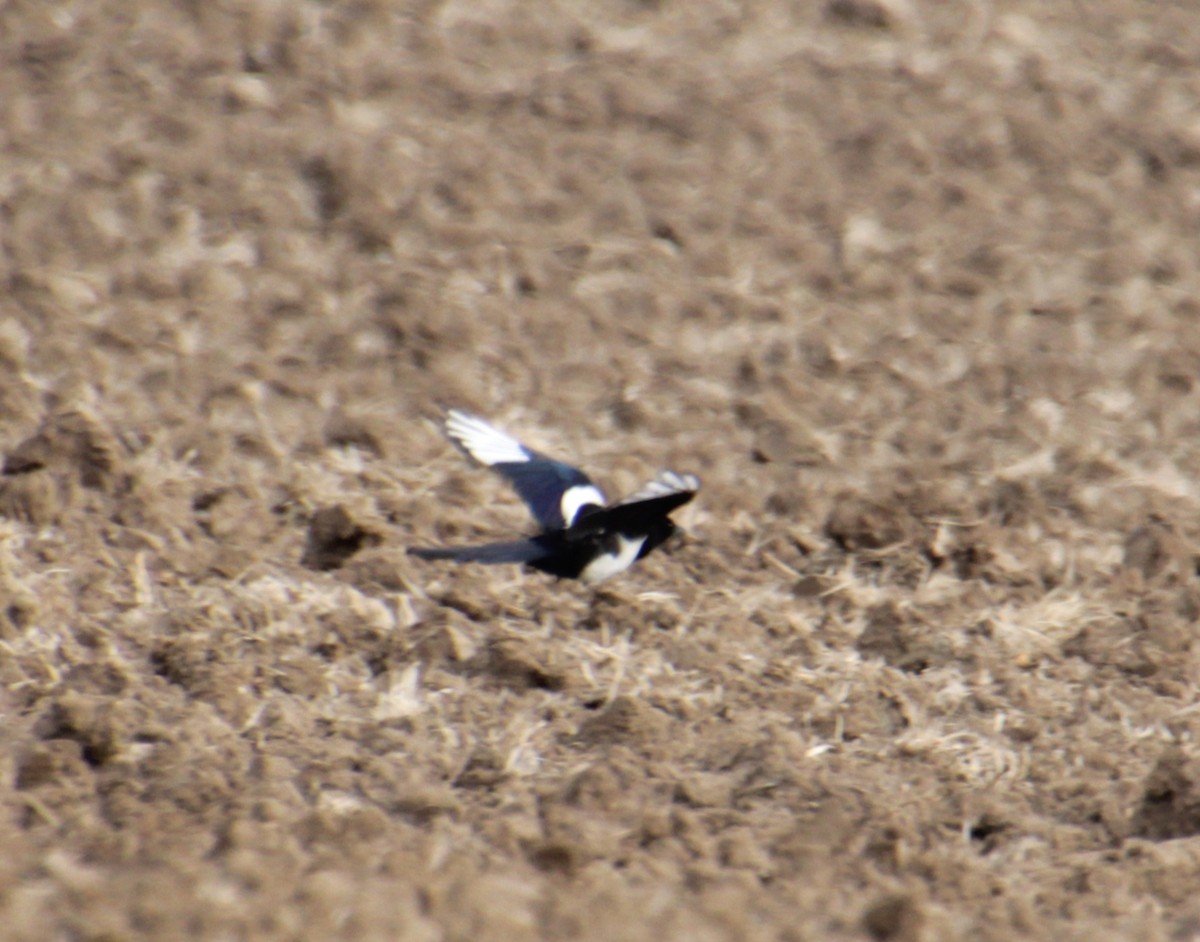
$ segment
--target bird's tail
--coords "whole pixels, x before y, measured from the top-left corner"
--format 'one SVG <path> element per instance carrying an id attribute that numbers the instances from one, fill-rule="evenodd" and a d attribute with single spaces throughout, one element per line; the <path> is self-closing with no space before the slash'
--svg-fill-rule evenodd
<path id="1" fill-rule="evenodd" d="M 487 564 L 511 564 L 532 562 L 547 555 L 547 550 L 534 541 L 526 539 L 518 541 L 496 543 L 474 546 L 447 548 L 423 548 L 415 547 L 407 549 L 409 554 L 425 560 L 451 560 L 459 562 L 477 562 Z"/>

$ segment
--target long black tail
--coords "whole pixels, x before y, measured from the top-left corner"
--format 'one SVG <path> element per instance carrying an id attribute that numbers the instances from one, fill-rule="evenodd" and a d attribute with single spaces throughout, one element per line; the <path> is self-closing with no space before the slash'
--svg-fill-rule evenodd
<path id="1" fill-rule="evenodd" d="M 444 548 L 409 548 L 408 553 L 419 558 L 429 560 L 451 560 L 459 562 L 477 562 L 487 564 L 509 564 L 533 562 L 547 555 L 547 549 L 532 540 L 527 539 L 518 541 L 464 547 Z"/>

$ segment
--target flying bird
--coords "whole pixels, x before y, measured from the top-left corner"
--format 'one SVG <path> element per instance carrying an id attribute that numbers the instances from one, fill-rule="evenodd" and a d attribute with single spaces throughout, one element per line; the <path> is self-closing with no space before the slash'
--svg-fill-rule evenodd
<path id="1" fill-rule="evenodd" d="M 502 475 L 527 505 L 541 530 L 536 535 L 511 541 L 452 548 L 410 548 L 407 552 L 422 559 L 493 564 L 522 564 L 561 578 L 575 578 L 587 583 L 597 583 L 623 571 L 667 540 L 677 529 L 668 514 L 692 500 L 700 485 L 697 476 L 666 471 L 626 499 L 609 505 L 602 491 L 579 469 L 531 449 L 477 416 L 451 409 L 445 424 L 446 436 L 470 458 Z"/>

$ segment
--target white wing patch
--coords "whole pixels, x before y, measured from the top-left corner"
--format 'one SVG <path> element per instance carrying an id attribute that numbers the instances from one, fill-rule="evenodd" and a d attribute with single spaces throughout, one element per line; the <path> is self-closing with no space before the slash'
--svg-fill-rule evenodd
<path id="1" fill-rule="evenodd" d="M 626 504 L 654 498 L 666 496 L 671 494 L 697 491 L 701 485 L 697 476 L 690 474 L 681 474 L 668 470 L 660 473 L 656 478 L 645 485 L 635 493 L 623 499 L 621 503 Z"/>
<path id="2" fill-rule="evenodd" d="M 473 459 L 486 466 L 504 463 L 520 463 L 529 461 L 532 457 L 520 442 L 495 428 L 480 418 L 458 410 L 452 410 L 448 413 L 445 427 L 447 435 Z"/>
<path id="3" fill-rule="evenodd" d="M 591 504 L 601 507 L 605 506 L 605 498 L 603 494 L 595 485 L 586 484 L 572 486 L 563 493 L 560 502 L 560 509 L 565 525 L 569 527 L 576 522 L 576 516 L 584 506 Z"/>

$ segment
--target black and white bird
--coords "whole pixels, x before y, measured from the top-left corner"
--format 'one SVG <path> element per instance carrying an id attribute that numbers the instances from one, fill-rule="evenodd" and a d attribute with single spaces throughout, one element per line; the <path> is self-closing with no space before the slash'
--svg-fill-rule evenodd
<path id="1" fill-rule="evenodd" d="M 409 553 L 423 559 L 492 564 L 523 564 L 561 578 L 575 578 L 594 584 L 622 572 L 668 539 L 677 529 L 668 514 L 692 500 L 700 485 L 697 476 L 666 471 L 626 499 L 608 506 L 604 494 L 581 470 L 530 449 L 477 416 L 451 409 L 445 424 L 446 435 L 470 458 L 502 474 L 528 506 L 541 529 L 536 535 L 512 541 L 456 548 L 409 548 Z"/>

